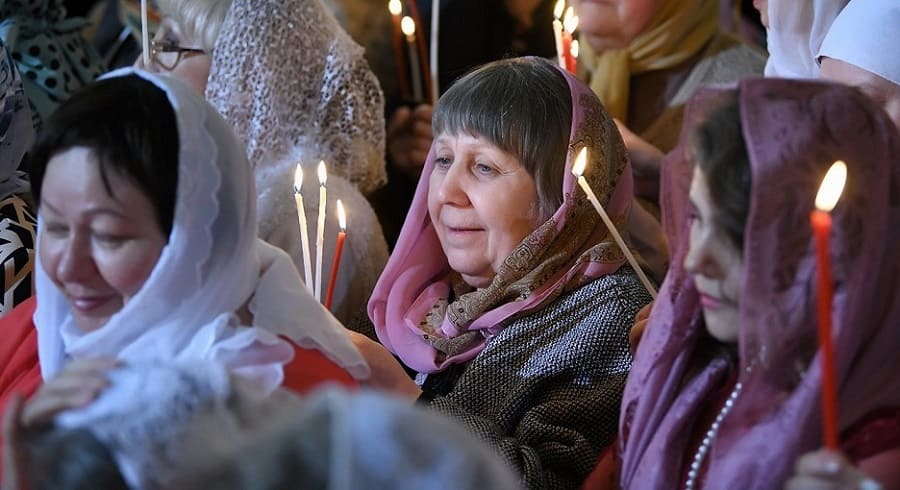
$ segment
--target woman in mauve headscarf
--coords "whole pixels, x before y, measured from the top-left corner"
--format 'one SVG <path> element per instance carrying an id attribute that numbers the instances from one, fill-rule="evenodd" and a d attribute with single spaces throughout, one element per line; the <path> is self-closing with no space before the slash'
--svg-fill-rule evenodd
<path id="1" fill-rule="evenodd" d="M 357 344 L 372 366 L 371 386 L 401 393 L 457 420 L 496 449 L 532 488 L 574 488 L 583 480 L 600 451 L 613 441 L 622 385 L 631 361 L 626 336 L 635 314 L 650 298 L 570 172 L 578 151 L 588 149 L 586 178 L 616 224 L 626 222 L 632 200 L 630 170 L 616 126 L 588 87 L 543 59 L 525 58 L 490 63 L 465 76 L 446 92 L 435 107 L 435 140 L 396 248 L 369 302 L 369 314 L 381 345 L 359 334 Z M 419 374 L 414 384 L 391 353 Z"/>
<path id="2" fill-rule="evenodd" d="M 32 296 L 32 275 L 34 267 L 34 246 L 36 223 L 30 201 L 30 191 L 27 177 L 20 167 L 27 150 L 34 138 L 31 114 L 20 76 L 13 57 L 0 40 L 0 219 L 0 243 L 4 243 L 0 250 L 0 293 L 0 316 L 9 312 L 17 305 Z"/>
<path id="3" fill-rule="evenodd" d="M 895 245 L 900 238 L 900 170 L 895 160 L 900 151 L 900 139 L 888 116 L 858 91 L 840 85 L 794 80 L 750 79 L 732 88 L 705 88 L 689 105 L 688 126 L 680 148 L 673 153 L 663 184 L 662 201 L 669 240 L 675 245 L 672 266 L 651 314 L 624 395 L 620 433 L 622 453 L 621 484 L 623 488 L 782 488 L 802 456 L 823 446 L 821 395 L 821 352 L 816 339 L 817 270 L 810 216 L 822 177 L 835 160 L 845 160 L 849 173 L 842 197 L 834 209 L 830 251 L 835 291 L 832 309 L 841 450 L 859 469 L 893 488 L 897 458 L 883 460 L 900 449 L 900 362 L 895 350 L 900 343 L 900 264 Z M 835 470 L 834 480 L 844 477 Z"/>

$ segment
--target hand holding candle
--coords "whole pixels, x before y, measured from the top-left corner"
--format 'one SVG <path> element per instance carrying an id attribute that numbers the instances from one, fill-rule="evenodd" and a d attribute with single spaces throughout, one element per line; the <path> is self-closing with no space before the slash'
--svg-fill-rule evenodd
<path id="1" fill-rule="evenodd" d="M 821 184 L 815 200 L 816 210 L 812 211 L 810 218 L 815 237 L 817 274 L 818 336 L 822 358 L 822 407 L 823 429 L 826 447 L 833 450 L 839 450 L 839 442 L 837 420 L 837 394 L 834 347 L 831 336 L 831 320 L 833 293 L 833 286 L 829 250 L 829 240 L 832 222 L 830 214 L 840 197 L 846 180 L 847 170 L 844 161 L 836 161 L 829 169 Z"/>
<path id="2" fill-rule="evenodd" d="M 331 309 L 333 296 L 336 285 L 337 275 L 339 268 L 343 246 L 346 238 L 346 214 L 341 200 L 337 200 L 337 211 L 340 230 L 337 235 L 332 266 L 330 274 L 329 283 L 324 305 L 326 309 Z"/>
<path id="3" fill-rule="evenodd" d="M 642 283 L 654 300 L 657 298 L 657 292 L 652 285 L 614 225 L 602 205 L 598 200 L 583 175 L 587 162 L 587 149 L 585 146 L 579 153 L 576 158 L 572 168 L 572 173 L 576 176 L 579 185 L 585 193 L 604 223 L 617 244 L 622 251 L 631 267 L 633 268 Z"/>
<path id="4" fill-rule="evenodd" d="M 314 294 L 318 302 L 321 301 L 322 270 L 323 250 L 324 236 L 325 212 L 327 197 L 326 189 L 327 173 L 324 161 L 320 161 L 317 172 L 320 185 L 319 190 L 319 202 L 317 220 L 316 251 L 316 269 Z"/>
<path id="5" fill-rule="evenodd" d="M 415 38 L 416 26 L 412 18 L 408 16 L 404 16 L 401 21 L 401 28 L 403 33 L 406 37 L 409 51 L 410 66 L 410 70 L 412 77 L 412 86 L 413 98 L 415 102 L 419 102 L 423 101 L 422 76 L 418 57 L 416 49 L 416 36 Z"/>
<path id="6" fill-rule="evenodd" d="M 299 222 L 304 269 L 304 274 L 306 286 L 312 290 L 313 286 L 311 260 L 307 221 L 302 194 L 302 190 L 303 174 L 301 165 L 298 164 L 295 171 L 294 182 L 294 194 L 299 220 Z"/>

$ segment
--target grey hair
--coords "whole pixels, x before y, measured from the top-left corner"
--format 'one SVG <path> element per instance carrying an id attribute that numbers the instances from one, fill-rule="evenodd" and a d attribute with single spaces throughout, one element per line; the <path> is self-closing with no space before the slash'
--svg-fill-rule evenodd
<path id="1" fill-rule="evenodd" d="M 233 0 L 158 0 L 158 4 L 162 13 L 177 23 L 182 30 L 183 35 L 191 37 L 199 43 L 199 48 L 208 52 L 212 51 L 228 11 Z"/>
<path id="2" fill-rule="evenodd" d="M 548 61 L 538 58 L 516 58 L 489 63 L 463 76 L 441 97 L 436 106 L 433 118 L 434 134 L 467 134 L 480 137 L 501 149 L 516 156 L 535 181 L 541 220 L 547 219 L 562 205 L 564 170 L 568 147 L 572 115 L 572 104 L 569 86 L 562 74 Z"/>

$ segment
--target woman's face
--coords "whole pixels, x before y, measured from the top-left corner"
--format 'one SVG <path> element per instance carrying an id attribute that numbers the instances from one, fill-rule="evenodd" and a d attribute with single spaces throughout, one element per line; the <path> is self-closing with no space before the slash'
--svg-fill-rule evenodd
<path id="1" fill-rule="evenodd" d="M 191 85 L 199 94 L 204 95 L 211 67 L 211 56 L 207 53 L 200 53 L 186 52 L 181 54 L 174 52 L 157 53 L 155 60 L 151 59 L 150 66 L 144 66 L 143 56 L 139 56 L 135 63 L 135 67 L 170 76 Z M 162 22 L 159 29 L 154 37 L 153 41 L 164 45 L 185 48 L 202 49 L 200 41 L 185 34 L 179 25 L 171 17 L 166 17 Z"/>
<path id="2" fill-rule="evenodd" d="M 534 230 L 538 223 L 538 197 L 534 179 L 515 156 L 502 150 L 480 137 L 465 134 L 453 135 L 444 134 L 435 139 L 435 165 L 429 181 L 428 210 L 444 252 L 451 268 L 461 274 L 466 282 L 473 287 L 487 287 L 502 263 L 522 240 Z"/>
<path id="3" fill-rule="evenodd" d="M 841 60 L 823 57 L 821 62 L 820 77 L 858 88 L 878 104 L 883 107 L 897 128 L 900 129 L 900 86 L 878 75 Z"/>
<path id="4" fill-rule="evenodd" d="M 619 49 L 627 47 L 647 26 L 662 4 L 664 0 L 575 0 L 574 4 L 579 17 L 579 30 L 593 49 L 598 52 L 613 49 Z"/>
<path id="5" fill-rule="evenodd" d="M 693 214 L 689 237 L 689 249 L 684 261 L 684 268 L 692 275 L 700 295 L 704 318 L 708 330 L 713 337 L 724 343 L 734 343 L 738 342 L 739 324 L 739 301 L 741 285 L 742 253 L 714 218 L 715 207 L 710 198 L 706 177 L 699 168 L 695 168 L 689 195 L 693 210 Z"/>
<path id="6" fill-rule="evenodd" d="M 75 147 L 58 154 L 49 160 L 43 182 L 41 201 L 39 206 L 41 219 L 39 255 L 44 270 L 69 303 L 76 324 L 84 333 L 99 329 L 138 292 L 150 274 L 167 242 L 150 199 L 128 179 L 113 172 L 107 174 L 112 196 L 104 185 L 93 151 L 84 147 Z"/>

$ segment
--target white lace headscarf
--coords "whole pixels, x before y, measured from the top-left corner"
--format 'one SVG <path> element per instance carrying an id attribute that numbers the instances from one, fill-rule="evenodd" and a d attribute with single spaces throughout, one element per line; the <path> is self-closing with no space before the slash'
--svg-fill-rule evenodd
<path id="1" fill-rule="evenodd" d="M 107 78 L 135 74 L 153 83 L 166 93 L 177 120 L 179 147 L 178 185 L 172 230 L 168 242 L 143 287 L 100 329 L 84 334 L 74 322 L 68 302 L 47 275 L 38 259 L 36 270 L 37 309 L 34 316 L 42 374 L 45 380 L 54 376 L 69 358 L 110 356 L 129 361 L 193 359 L 217 360 L 238 374 L 254 380 L 264 390 L 271 391 L 283 382 L 283 365 L 293 359 L 293 347 L 277 335 L 287 337 L 303 347 L 316 348 L 359 379 L 368 376 L 367 365 L 337 321 L 309 295 L 286 254 L 256 237 L 255 192 L 243 148 L 226 122 L 188 86 L 176 80 L 130 69 L 114 71 Z M 242 326 L 234 313 L 246 305 L 253 317 L 252 327 Z M 39 217 L 38 243 L 44 231 Z"/>
<path id="2" fill-rule="evenodd" d="M 765 69 L 765 76 L 784 78 L 818 78 L 819 67 L 816 58 L 820 47 L 832 23 L 849 0 L 769 0 L 768 5 L 769 28 L 767 30 L 767 47 L 769 55 Z"/>
<path id="3" fill-rule="evenodd" d="M 369 194 L 386 182 L 384 111 L 383 94 L 364 57 L 364 52 L 339 25 L 329 10 L 318 0 L 234 0 L 225 19 L 214 49 L 206 97 L 232 125 L 246 144 L 251 165 L 258 169 L 274 165 L 289 156 L 305 166 L 313 176 L 319 160 L 325 160 L 329 173 L 348 179 L 364 194 Z M 264 199 L 268 189 L 260 187 L 260 200 Z"/>
<path id="4" fill-rule="evenodd" d="M 900 57 L 894 50 L 900 41 L 900 0 L 851 0 L 833 23 L 822 45 L 818 55 L 843 61 L 875 74 L 900 86 Z"/>

